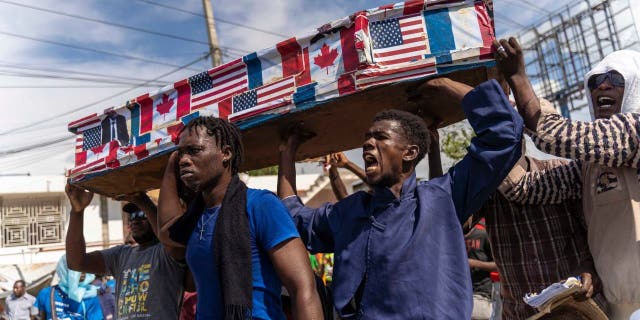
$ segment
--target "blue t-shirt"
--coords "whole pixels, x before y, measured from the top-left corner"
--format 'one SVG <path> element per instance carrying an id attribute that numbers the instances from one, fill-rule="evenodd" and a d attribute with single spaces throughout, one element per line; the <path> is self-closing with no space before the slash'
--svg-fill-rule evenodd
<path id="1" fill-rule="evenodd" d="M 278 198 L 271 192 L 265 190 L 247 189 L 247 213 L 249 221 L 252 258 L 253 296 L 253 305 L 252 316 L 256 319 L 285 319 L 281 305 L 281 283 L 267 254 L 269 250 L 286 240 L 300 237 L 287 210 Z M 222 301 L 218 271 L 214 262 L 212 238 L 220 207 L 206 209 L 193 232 L 188 242 L 186 254 L 186 259 L 195 280 L 198 295 L 197 308 L 197 319 L 222 319 Z M 200 232 L 203 225 L 202 238 Z"/>
<path id="2" fill-rule="evenodd" d="M 45 311 L 47 320 L 52 319 L 50 296 L 51 289 L 55 287 L 55 307 L 57 316 L 59 320 L 80 320 L 84 319 L 89 320 L 102 320 L 103 316 L 100 305 L 99 298 L 96 296 L 83 299 L 81 303 L 75 301 L 69 298 L 67 294 L 61 290 L 58 286 L 46 287 L 40 291 L 34 304 L 35 307 L 40 311 Z"/>

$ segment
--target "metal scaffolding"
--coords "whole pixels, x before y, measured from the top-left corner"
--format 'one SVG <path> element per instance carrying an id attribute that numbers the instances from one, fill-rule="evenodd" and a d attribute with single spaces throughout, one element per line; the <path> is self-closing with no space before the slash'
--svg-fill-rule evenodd
<path id="1" fill-rule="evenodd" d="M 533 27 L 519 34 L 518 38 L 525 52 L 525 60 L 527 72 L 538 95 L 554 103 L 561 111 L 564 117 L 569 117 L 570 111 L 585 107 L 583 80 L 584 74 L 596 63 L 613 51 L 623 49 L 631 49 L 640 50 L 640 43 L 629 0 L 578 0 L 547 16 Z"/>

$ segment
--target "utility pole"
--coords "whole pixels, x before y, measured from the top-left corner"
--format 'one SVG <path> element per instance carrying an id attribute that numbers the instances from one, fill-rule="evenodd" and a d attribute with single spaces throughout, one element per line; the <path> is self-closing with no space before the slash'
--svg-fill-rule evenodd
<path id="1" fill-rule="evenodd" d="M 217 35 L 215 28 L 214 16 L 213 11 L 211 4 L 211 0 L 202 0 L 204 9 L 204 13 L 206 21 L 207 28 L 210 48 L 209 48 L 212 61 L 212 66 L 215 67 L 222 64 L 222 53 L 220 48 L 218 44 Z"/>

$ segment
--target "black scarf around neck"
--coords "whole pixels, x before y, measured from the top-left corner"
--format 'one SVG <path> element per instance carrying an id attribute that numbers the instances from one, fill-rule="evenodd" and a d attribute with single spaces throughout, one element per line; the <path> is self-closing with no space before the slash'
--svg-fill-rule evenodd
<path id="1" fill-rule="evenodd" d="M 247 194 L 247 187 L 235 174 L 232 178 L 224 196 L 215 227 L 215 231 L 213 239 L 214 259 L 218 269 L 221 288 L 225 320 L 246 319 L 251 319 L 253 281 L 251 266 L 251 251 L 249 222 L 246 210 Z M 176 221 L 169 229 L 171 239 L 186 246 L 188 241 L 205 209 L 204 200 L 202 194 L 198 194 L 194 201 L 192 201 L 187 212 Z"/>

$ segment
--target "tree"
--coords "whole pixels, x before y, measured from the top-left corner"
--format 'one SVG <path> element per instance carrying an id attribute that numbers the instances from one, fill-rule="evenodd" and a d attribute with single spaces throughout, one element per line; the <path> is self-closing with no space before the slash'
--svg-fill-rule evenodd
<path id="1" fill-rule="evenodd" d="M 458 161 L 463 158 L 466 154 L 472 138 L 476 135 L 474 132 L 465 128 L 459 128 L 459 129 L 447 132 L 444 137 L 443 141 L 441 145 L 441 151 L 445 153 L 447 156 L 455 161 Z"/>
<path id="2" fill-rule="evenodd" d="M 278 173 L 278 166 L 270 166 L 272 167 L 267 167 L 259 169 L 251 170 L 246 173 L 250 176 L 258 176 L 273 175 L 277 175 Z"/>

